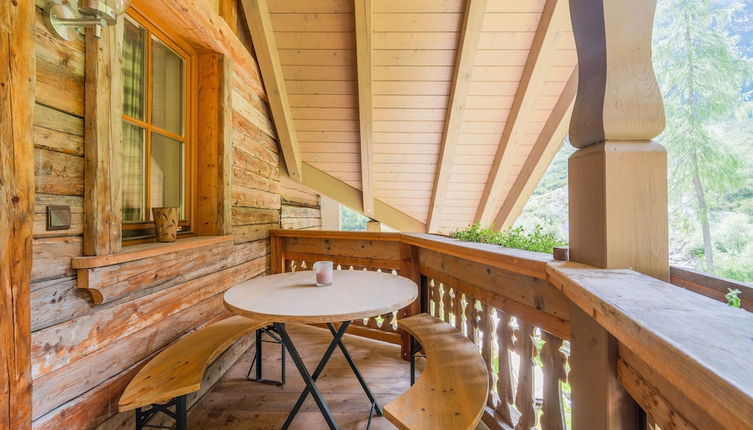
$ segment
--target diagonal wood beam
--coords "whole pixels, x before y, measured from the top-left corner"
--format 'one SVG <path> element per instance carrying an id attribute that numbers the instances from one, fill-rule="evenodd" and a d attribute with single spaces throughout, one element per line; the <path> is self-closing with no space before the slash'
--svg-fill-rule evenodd
<path id="1" fill-rule="evenodd" d="M 362 193 L 355 188 L 336 178 L 306 163 L 303 163 L 304 175 L 304 185 L 318 192 L 358 211 L 362 211 L 361 200 Z M 374 199 L 374 213 L 372 218 L 384 224 L 404 232 L 426 232 L 425 224 L 407 214 L 377 199 Z"/>
<path id="2" fill-rule="evenodd" d="M 457 51 L 456 64 L 445 121 L 439 159 L 435 175 L 433 193 L 429 209 L 427 226 L 429 232 L 436 232 L 439 228 L 451 171 L 463 120 L 463 116 L 471 82 L 487 4 L 487 0 L 467 0 L 461 36 Z"/>
<path id="3" fill-rule="evenodd" d="M 545 4 L 526 64 L 509 114 L 499 144 L 476 215 L 476 220 L 483 225 L 489 224 L 499 198 L 506 174 L 508 173 L 526 126 L 529 122 L 538 96 L 543 83 L 559 38 L 568 17 L 568 0 L 548 0 Z"/>
<path id="4" fill-rule="evenodd" d="M 355 0 L 355 22 L 357 57 L 358 98 L 359 106 L 360 142 L 363 211 L 366 216 L 373 217 L 374 213 L 373 172 L 373 132 L 372 61 L 372 4 L 371 0 Z"/>
<path id="5" fill-rule="evenodd" d="M 494 221 L 494 225 L 505 231 L 514 223 L 552 160 L 561 147 L 568 132 L 568 128 L 577 89 L 577 67 L 571 76 L 546 122 L 520 172 L 505 199 Z"/>
<path id="6" fill-rule="evenodd" d="M 291 178 L 299 183 L 302 179 L 302 162 L 281 65 L 278 55 L 274 33 L 266 0 L 242 0 L 243 9 L 251 36 L 267 94 L 271 111 L 286 167 Z"/>

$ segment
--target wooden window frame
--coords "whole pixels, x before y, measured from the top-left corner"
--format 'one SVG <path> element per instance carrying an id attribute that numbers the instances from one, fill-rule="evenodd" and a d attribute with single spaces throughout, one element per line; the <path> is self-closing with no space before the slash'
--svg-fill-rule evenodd
<path id="1" fill-rule="evenodd" d="M 196 182 L 198 177 L 197 166 L 197 150 L 196 137 L 198 133 L 198 99 L 199 53 L 183 40 L 168 25 L 160 25 L 133 5 L 127 12 L 127 19 L 131 19 L 146 30 L 146 84 L 144 121 L 129 116 L 122 112 L 120 116 L 121 121 L 140 127 L 145 131 L 145 209 L 145 222 L 121 222 L 123 231 L 145 229 L 151 229 L 153 225 L 151 218 L 151 184 L 150 180 L 151 168 L 151 144 L 153 131 L 184 144 L 184 215 L 179 224 L 180 228 L 189 228 L 189 230 L 179 232 L 180 237 L 193 236 L 196 224 Z M 152 37 L 155 37 L 175 52 L 185 61 L 184 136 L 177 135 L 152 124 L 151 113 L 152 102 L 151 98 L 152 94 Z M 131 239 L 123 237 L 124 246 L 155 241 L 153 237 L 145 238 L 140 237 Z M 116 90 L 122 91 L 122 87 Z"/>

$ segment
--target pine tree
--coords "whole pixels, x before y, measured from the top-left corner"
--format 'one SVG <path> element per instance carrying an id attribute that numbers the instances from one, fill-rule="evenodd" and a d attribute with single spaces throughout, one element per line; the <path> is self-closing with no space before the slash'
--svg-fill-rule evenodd
<path id="1" fill-rule="evenodd" d="M 670 165 L 670 194 L 679 215 L 689 208 L 685 205 L 690 195 L 695 202 L 692 211 L 701 229 L 704 246 L 704 264 L 707 271 L 714 273 L 714 248 L 711 235 L 712 203 L 720 195 L 733 189 L 742 182 L 741 159 L 733 150 L 733 145 L 721 137 L 719 130 L 723 123 L 739 114 L 747 104 L 747 95 L 743 91 L 753 72 L 750 61 L 744 58 L 736 44 L 736 39 L 728 34 L 728 26 L 734 14 L 744 6 L 744 1 L 733 0 L 722 3 L 705 0 L 659 0 L 655 38 L 655 67 L 664 96 L 668 127 L 659 139 L 668 149 Z"/>

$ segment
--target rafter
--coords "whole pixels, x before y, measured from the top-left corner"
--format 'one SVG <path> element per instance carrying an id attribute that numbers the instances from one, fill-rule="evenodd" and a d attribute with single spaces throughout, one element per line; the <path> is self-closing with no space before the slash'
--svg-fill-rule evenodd
<path id="1" fill-rule="evenodd" d="M 462 124 L 466 101 L 468 95 L 485 13 L 487 0 L 467 0 L 466 5 L 462 33 L 458 46 L 454 76 L 444 125 L 443 136 L 435 177 L 432 197 L 429 209 L 427 226 L 429 232 L 436 232 L 439 228 L 451 171 Z"/>
<path id="2" fill-rule="evenodd" d="M 568 128 L 577 89 L 577 67 L 571 76 L 546 122 L 520 172 L 505 199 L 498 213 L 495 218 L 494 225 L 504 230 L 510 227 L 517 218 L 555 155 L 561 147 L 568 132 Z"/>
<path id="3" fill-rule="evenodd" d="M 306 163 L 303 163 L 304 180 L 303 184 L 312 189 L 358 211 L 362 211 L 361 192 L 355 188 L 332 176 Z M 418 220 L 379 200 L 374 198 L 374 213 L 372 218 L 386 225 L 404 232 L 426 232 L 426 225 Z"/>
<path id="4" fill-rule="evenodd" d="M 539 23 L 508 118 L 488 177 L 476 215 L 476 219 L 483 225 L 489 224 L 499 198 L 505 177 L 509 171 L 525 127 L 529 123 L 533 109 L 543 83 L 560 35 L 564 30 L 566 21 L 568 17 L 568 0 L 547 0 L 541 15 Z"/>
<path id="5" fill-rule="evenodd" d="M 372 85 L 372 45 L 371 41 L 372 25 L 371 0 L 355 0 L 355 30 L 356 36 L 358 89 L 360 136 L 360 151 L 362 186 L 363 211 L 366 216 L 373 217 L 374 213 L 373 172 L 373 125 L 372 118 L 373 108 Z"/>
<path id="6" fill-rule="evenodd" d="M 291 112 L 285 83 L 276 45 L 276 42 L 266 0 L 241 0 L 248 27 L 254 43 L 254 47 L 269 101 L 270 108 L 275 125 L 286 167 L 291 178 L 299 183 L 302 179 L 302 162 Z"/>

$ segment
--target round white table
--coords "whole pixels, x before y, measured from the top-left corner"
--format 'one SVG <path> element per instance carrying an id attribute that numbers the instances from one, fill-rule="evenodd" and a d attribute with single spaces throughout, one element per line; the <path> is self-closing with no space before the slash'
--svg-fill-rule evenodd
<path id="1" fill-rule="evenodd" d="M 398 310 L 412 303 L 418 296 L 418 287 L 412 280 L 395 275 L 371 271 L 335 270 L 332 286 L 316 287 L 313 271 L 305 271 L 285 273 L 256 278 L 239 284 L 225 292 L 224 301 L 227 308 L 237 314 L 272 323 L 284 346 L 305 382 L 306 386 L 282 428 L 287 430 L 309 393 L 314 398 L 330 429 L 338 429 L 331 412 L 316 385 L 316 381 L 321 374 L 335 349 L 339 347 L 372 404 L 367 429 L 370 424 L 373 411 L 382 416 L 382 411 L 342 341 L 344 335 L 351 321 L 381 315 Z M 309 372 L 285 329 L 288 322 L 307 323 L 326 323 L 334 338 L 313 373 Z M 336 322 L 342 322 L 339 328 L 334 327 Z"/>

